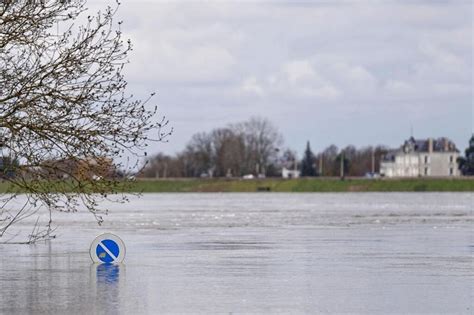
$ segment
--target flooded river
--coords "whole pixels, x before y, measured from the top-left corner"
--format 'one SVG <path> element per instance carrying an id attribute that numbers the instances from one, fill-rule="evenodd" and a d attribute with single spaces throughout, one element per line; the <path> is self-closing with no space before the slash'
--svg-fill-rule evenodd
<path id="1" fill-rule="evenodd" d="M 403 313 L 474 314 L 474 199 L 472 193 L 390 193 L 286 194 L 282 193 L 214 194 L 147 194 L 126 204 L 109 205 L 111 211 L 102 227 L 97 226 L 91 214 L 55 214 L 58 239 L 35 245 L 0 245 L 0 313 L 90 314 L 99 313 L 119 314 L 208 313 L 238 314 L 245 313 L 270 314 L 281 313 L 298 314 L 341 313 L 380 314 Z M 121 265 L 94 265 L 89 256 L 89 246 L 95 236 L 104 232 L 117 233 L 125 242 L 128 254 Z M 17 226 L 11 233 L 31 231 L 31 221 Z"/>

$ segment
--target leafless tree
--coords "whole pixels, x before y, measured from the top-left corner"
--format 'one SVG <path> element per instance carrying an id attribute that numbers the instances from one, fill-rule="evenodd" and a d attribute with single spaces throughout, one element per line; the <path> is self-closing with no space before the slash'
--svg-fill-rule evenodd
<path id="1" fill-rule="evenodd" d="M 211 136 L 213 140 L 213 145 L 215 157 L 215 175 L 222 177 L 228 175 L 240 176 L 242 172 L 242 168 L 244 164 L 245 146 L 242 137 L 229 128 L 220 128 L 213 131 Z"/>
<path id="2" fill-rule="evenodd" d="M 325 149 L 321 153 L 317 154 L 317 162 L 318 166 L 321 163 L 323 167 L 321 176 L 337 176 L 338 172 L 335 172 L 334 165 L 337 156 L 339 152 L 339 151 L 338 147 L 333 144 L 332 144 Z M 319 160 L 321 159 L 322 161 Z"/>
<path id="3" fill-rule="evenodd" d="M 136 164 L 124 162 L 127 157 L 144 155 L 147 141 L 162 141 L 169 133 L 166 119 L 154 122 L 156 107 L 150 109 L 147 103 L 152 96 L 142 101 L 136 100 L 125 92 L 127 84 L 122 74 L 128 55 L 132 48 L 130 41 L 123 41 L 120 26 L 122 22 L 114 22 L 114 17 L 120 4 L 89 15 L 83 0 L 57 1 L 3 0 L 0 5 L 0 144 L 4 158 L 18 162 L 10 176 L 3 176 L 10 184 L 9 194 L 4 195 L 0 210 L 0 238 L 15 223 L 45 208 L 50 215 L 44 231 L 36 229 L 30 241 L 50 237 L 53 211 L 75 212 L 83 204 L 101 223 L 104 210 L 99 208 L 99 201 L 123 183 L 115 175 L 107 178 L 87 176 L 67 166 L 71 163 L 80 164 L 88 173 L 103 164 L 98 161 L 113 161 L 114 169 L 135 168 Z M 11 207 L 11 202 L 19 192 L 26 195 L 26 202 L 22 208 Z M 63 174 L 52 179 L 50 173 Z M 68 161 L 68 163 L 51 163 L 51 161 Z"/>
<path id="4" fill-rule="evenodd" d="M 344 152 L 344 158 L 347 159 L 348 168 L 346 176 L 363 176 L 367 173 L 372 171 L 372 162 L 373 164 L 375 173 L 379 173 L 380 163 L 381 159 L 388 150 L 385 146 L 379 145 L 375 147 L 370 146 L 366 147 L 358 148 L 352 145 L 347 146 L 340 151 L 335 145 L 331 145 L 322 152 L 316 154 L 316 162 L 319 166 L 320 161 L 323 166 L 323 176 L 339 176 L 340 172 L 340 156 L 341 152 Z"/>
<path id="5" fill-rule="evenodd" d="M 194 177 L 199 176 L 202 174 L 208 174 L 213 171 L 213 166 L 215 158 L 213 142 L 211 135 L 203 132 L 201 132 L 192 136 L 184 151 L 180 156 L 186 163 L 186 175 Z"/>
<path id="6" fill-rule="evenodd" d="M 247 171 L 250 173 L 264 173 L 270 163 L 278 153 L 279 149 L 283 142 L 283 138 L 278 130 L 268 119 L 257 117 L 253 117 L 247 121 L 233 125 L 232 124 L 232 129 L 243 138 L 246 150 L 246 155 L 245 159 Z"/>
<path id="7" fill-rule="evenodd" d="M 155 177 L 156 172 L 163 167 L 163 163 L 176 166 L 181 165 L 183 172 L 168 172 L 169 176 L 176 176 L 195 177 L 203 175 L 211 175 L 221 177 L 229 175 L 234 176 L 241 176 L 245 174 L 266 174 L 270 176 L 279 176 L 279 154 L 282 143 L 282 137 L 278 130 L 269 120 L 261 118 L 252 118 L 246 121 L 221 128 L 217 128 L 208 133 L 203 132 L 195 134 L 187 145 L 185 150 L 169 161 L 165 161 L 160 154 L 151 158 L 142 175 L 146 177 Z"/>

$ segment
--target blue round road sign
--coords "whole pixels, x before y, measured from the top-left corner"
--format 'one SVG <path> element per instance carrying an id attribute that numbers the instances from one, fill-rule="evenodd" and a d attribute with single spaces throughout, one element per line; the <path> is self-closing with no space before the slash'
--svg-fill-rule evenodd
<path id="1" fill-rule="evenodd" d="M 125 247 L 123 241 L 119 237 L 115 235 L 110 233 L 106 233 L 99 236 L 92 242 L 90 250 L 90 254 L 93 261 L 97 263 L 118 263 L 122 262 L 125 256 Z"/>
<path id="2" fill-rule="evenodd" d="M 105 239 L 98 244 L 96 249 L 96 253 L 100 260 L 105 263 L 111 263 L 115 261 L 119 255 L 120 250 L 119 247 L 115 241 L 109 239 Z"/>

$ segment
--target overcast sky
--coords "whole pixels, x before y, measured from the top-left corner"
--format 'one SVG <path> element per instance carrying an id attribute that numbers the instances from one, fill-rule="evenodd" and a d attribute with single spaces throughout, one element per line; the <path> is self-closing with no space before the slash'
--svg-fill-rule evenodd
<path id="1" fill-rule="evenodd" d="M 322 1 L 300 2 L 267 1 L 263 2 L 151 1 L 123 0 L 120 12 L 125 36 L 132 39 L 134 48 L 126 74 L 131 92 L 140 97 L 156 90 L 154 101 L 159 107 L 160 114 L 168 116 L 175 131 L 167 144 L 153 145 L 149 153 L 174 153 L 181 150 L 193 134 L 247 119 L 252 116 L 262 116 L 271 120 L 283 134 L 287 146 L 301 153 L 308 139 L 316 152 L 331 144 L 339 146 L 382 144 L 397 147 L 409 136 L 411 124 L 416 138 L 448 136 L 464 151 L 471 134 L 473 122 L 473 1 Z M 91 9 L 107 1 L 90 1 Z"/>

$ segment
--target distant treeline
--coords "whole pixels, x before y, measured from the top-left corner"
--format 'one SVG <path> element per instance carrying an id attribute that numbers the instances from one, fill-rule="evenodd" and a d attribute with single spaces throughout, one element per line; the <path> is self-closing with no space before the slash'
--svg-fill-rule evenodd
<path id="1" fill-rule="evenodd" d="M 346 176 L 362 176 L 368 172 L 379 172 L 380 159 L 387 152 L 387 148 L 383 146 L 358 148 L 350 146 L 340 149 L 334 145 L 329 146 L 321 152 L 315 154 L 311 150 L 309 141 L 302 159 L 298 159 L 296 152 L 283 146 L 283 138 L 277 128 L 269 120 L 262 118 L 251 118 L 250 120 L 215 129 L 208 133 L 204 132 L 198 133 L 193 136 L 183 151 L 173 156 L 160 153 L 150 158 L 141 173 L 140 177 L 156 178 L 179 177 L 239 177 L 251 174 L 255 176 L 265 177 L 281 176 L 281 169 L 300 170 L 302 176 L 339 176 L 341 169 L 341 158 L 345 159 L 343 165 Z"/>

